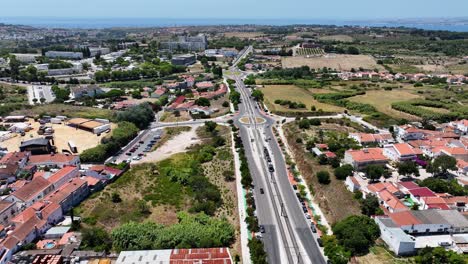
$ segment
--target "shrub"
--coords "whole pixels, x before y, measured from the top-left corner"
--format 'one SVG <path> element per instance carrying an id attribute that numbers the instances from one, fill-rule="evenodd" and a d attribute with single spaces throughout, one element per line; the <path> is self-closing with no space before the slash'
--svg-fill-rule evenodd
<path id="1" fill-rule="evenodd" d="M 319 171 L 316 175 L 318 179 L 319 183 L 324 184 L 329 184 L 330 182 L 330 176 L 328 172 L 329 171 Z"/>

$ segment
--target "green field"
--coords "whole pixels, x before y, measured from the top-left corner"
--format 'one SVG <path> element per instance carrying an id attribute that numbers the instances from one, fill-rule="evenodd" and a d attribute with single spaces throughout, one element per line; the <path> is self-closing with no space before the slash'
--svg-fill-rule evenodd
<path id="1" fill-rule="evenodd" d="M 391 104 L 395 102 L 407 101 L 414 99 L 421 98 L 421 96 L 414 94 L 407 90 L 393 90 L 389 91 L 381 90 L 373 90 L 365 92 L 366 94 L 353 97 L 349 98 L 349 101 L 352 101 L 360 103 L 364 103 L 369 104 L 373 106 L 379 111 L 395 118 L 404 118 L 414 120 L 418 118 L 408 114 L 392 109 Z"/>
<path id="2" fill-rule="evenodd" d="M 292 85 L 266 85 L 261 89 L 265 96 L 265 102 L 270 111 L 275 112 L 310 112 L 311 106 L 315 106 L 317 110 L 321 109 L 325 112 L 341 112 L 344 110 L 342 107 L 321 103 L 313 98 L 313 89 L 309 90 Z M 304 109 L 289 109 L 288 107 L 279 105 L 273 102 L 278 99 L 283 100 L 288 100 L 296 102 L 304 103 L 307 107 Z M 323 90 L 320 90 L 320 93 L 323 93 Z"/>

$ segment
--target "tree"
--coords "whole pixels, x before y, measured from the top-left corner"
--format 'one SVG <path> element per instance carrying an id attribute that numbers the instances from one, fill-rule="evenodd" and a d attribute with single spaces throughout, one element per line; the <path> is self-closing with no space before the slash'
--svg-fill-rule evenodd
<path id="1" fill-rule="evenodd" d="M 267 264 L 267 255 L 264 249 L 264 246 L 262 241 L 256 238 L 252 238 L 248 243 L 248 246 L 250 250 L 250 254 L 252 262 L 252 263 L 257 264 Z"/>
<path id="2" fill-rule="evenodd" d="M 450 170 L 456 170 L 457 168 L 456 166 L 457 162 L 455 158 L 450 156 L 445 155 L 441 155 L 434 159 L 429 165 L 427 169 L 427 171 L 432 173 L 437 176 L 443 176 L 447 175 L 449 169 Z"/>
<path id="3" fill-rule="evenodd" d="M 146 129 L 154 119 L 154 113 L 152 108 L 150 104 L 148 103 L 144 103 L 139 105 L 131 107 L 126 110 L 122 112 L 118 112 L 115 118 L 119 121 L 126 121 L 130 122 L 134 124 L 139 128 L 142 129 Z"/>
<path id="4" fill-rule="evenodd" d="M 359 255 L 367 253 L 370 247 L 374 244 L 376 239 L 380 236 L 380 232 L 379 228 L 372 218 L 365 216 L 360 216 L 354 215 L 346 218 L 334 224 L 332 228 L 333 232 L 337 239 L 339 244 L 343 246 L 345 250 L 349 250 L 352 255 Z"/>
<path id="5" fill-rule="evenodd" d="M 84 249 L 88 249 L 96 251 L 104 251 L 108 252 L 111 248 L 112 244 L 112 241 L 109 235 L 104 229 L 97 227 L 93 227 L 89 228 L 85 228 L 81 230 L 82 236 L 82 243 L 80 247 L 80 248 Z"/>
<path id="6" fill-rule="evenodd" d="M 331 263 L 336 264 L 347 264 L 351 256 L 351 253 L 342 246 L 338 244 L 338 242 L 335 236 L 331 235 L 325 235 L 321 237 L 324 245 L 324 252 L 325 254 L 328 258 Z"/>
<path id="7" fill-rule="evenodd" d="M 316 175 L 319 182 L 319 183 L 324 184 L 329 184 L 330 182 L 330 176 L 328 172 L 329 171 L 319 171 Z"/>
<path id="8" fill-rule="evenodd" d="M 19 60 L 15 57 L 17 56 L 10 56 L 10 60 L 9 64 L 10 70 L 10 76 L 13 80 L 17 80 L 19 75 L 19 68 L 21 64 Z"/>
<path id="9" fill-rule="evenodd" d="M 370 194 L 366 196 L 366 198 L 361 200 L 361 212 L 365 215 L 370 216 L 374 215 L 379 214 L 382 212 L 379 206 L 379 202 L 378 198 L 374 195 L 372 194 Z"/>
<path id="10" fill-rule="evenodd" d="M 41 97 L 39 101 L 42 103 L 40 104 L 44 104 L 46 101 L 47 100 L 43 97 Z"/>
<path id="11" fill-rule="evenodd" d="M 196 101 L 195 99 L 195 104 L 199 106 L 204 106 L 208 107 L 211 106 L 210 102 L 207 98 L 202 97 L 198 98 Z"/>
<path id="12" fill-rule="evenodd" d="M 263 101 L 264 97 L 264 95 L 262 91 L 258 89 L 256 89 L 251 93 L 253 94 L 251 94 L 253 98 L 257 101 Z"/>
<path id="13" fill-rule="evenodd" d="M 351 164 L 346 164 L 344 165 L 339 167 L 334 170 L 335 177 L 340 180 L 345 180 L 348 176 L 352 176 L 354 169 Z"/>
<path id="14" fill-rule="evenodd" d="M 309 129 L 310 127 L 310 123 L 308 119 L 304 118 L 305 119 L 301 119 L 298 123 L 298 127 L 301 129 Z"/>
<path id="15" fill-rule="evenodd" d="M 418 182 L 421 187 L 426 187 L 437 193 L 448 193 L 455 196 L 463 196 L 468 195 L 468 191 L 467 187 L 464 187 L 458 183 L 456 179 L 450 180 L 445 180 L 445 179 L 430 177 L 432 178 L 427 178 L 422 181 Z"/>
<path id="16" fill-rule="evenodd" d="M 410 161 L 405 161 L 407 162 L 402 162 L 398 163 L 397 168 L 398 166 L 398 172 L 400 175 L 407 176 L 416 175 L 414 176 L 419 176 L 419 172 L 418 168 L 414 162 Z"/>
<path id="17" fill-rule="evenodd" d="M 418 254 L 415 258 L 415 262 L 419 264 L 440 264 L 444 263 L 457 264 L 465 264 L 466 262 L 463 256 L 454 252 L 450 250 L 446 250 L 445 248 L 441 247 L 431 248 L 427 247 L 419 250 Z"/>
<path id="18" fill-rule="evenodd" d="M 351 47 L 348 47 L 347 52 L 349 54 L 356 55 L 360 54 L 360 53 L 359 49 L 353 46 L 349 46 Z"/>
<path id="19" fill-rule="evenodd" d="M 370 165 L 369 165 L 365 168 L 365 172 L 368 178 L 372 180 L 373 181 L 375 181 L 379 179 L 384 175 L 385 171 L 385 170 L 382 166 L 373 164 Z"/>
<path id="20" fill-rule="evenodd" d="M 205 128 L 207 132 L 213 133 L 215 132 L 217 127 L 217 123 L 212 121 L 206 121 L 205 124 Z"/>

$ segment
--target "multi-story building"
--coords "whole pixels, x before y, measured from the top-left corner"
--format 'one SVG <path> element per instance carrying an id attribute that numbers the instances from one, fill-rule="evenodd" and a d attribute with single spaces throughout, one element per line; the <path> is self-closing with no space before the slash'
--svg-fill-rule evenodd
<path id="1" fill-rule="evenodd" d="M 47 51 L 45 54 L 46 57 L 51 58 L 55 58 L 72 59 L 83 59 L 83 53 L 81 52 L 62 51 Z"/>

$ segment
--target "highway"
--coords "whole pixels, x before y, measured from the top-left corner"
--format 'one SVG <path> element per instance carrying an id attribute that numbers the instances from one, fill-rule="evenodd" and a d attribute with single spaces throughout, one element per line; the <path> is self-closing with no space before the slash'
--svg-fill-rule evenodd
<path id="1" fill-rule="evenodd" d="M 275 139 L 271 128 L 276 120 L 264 114 L 260 111 L 256 102 L 251 98 L 249 89 L 245 87 L 242 78 L 246 75 L 239 71 L 234 65 L 229 71 L 233 76 L 228 76 L 236 81 L 236 86 L 241 95 L 242 102 L 239 106 L 239 113 L 234 119 L 235 124 L 240 128 L 240 135 L 243 141 L 246 155 L 249 164 L 249 168 L 253 178 L 254 192 L 259 223 L 265 227 L 265 232 L 262 236 L 269 263 L 326 263 L 317 243 L 315 234 L 310 229 L 310 220 L 306 219 L 294 190 L 289 182 L 286 165 L 279 146 Z M 268 164 L 263 153 L 266 147 L 270 155 L 275 172 L 269 173 Z M 247 48 L 245 52 L 250 52 L 252 48 Z M 246 57 L 243 53 L 240 58 Z"/>

